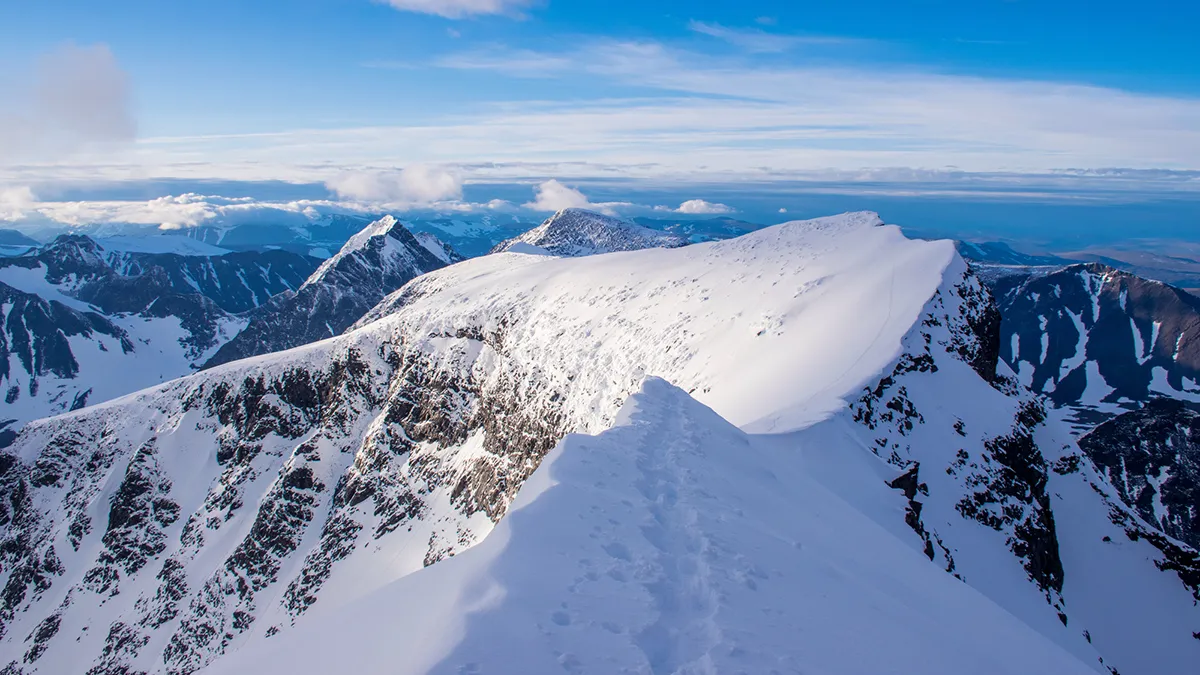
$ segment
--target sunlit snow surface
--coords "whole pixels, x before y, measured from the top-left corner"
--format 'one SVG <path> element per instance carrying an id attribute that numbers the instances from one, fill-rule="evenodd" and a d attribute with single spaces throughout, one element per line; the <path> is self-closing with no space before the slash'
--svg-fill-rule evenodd
<path id="1" fill-rule="evenodd" d="M 1021 400 L 992 388 L 952 352 L 948 327 L 967 268 L 949 242 L 912 241 L 870 213 L 780 225 L 724 242 L 578 258 L 506 253 L 467 261 L 420 277 L 381 303 L 354 331 L 306 347 L 229 364 L 51 421 L 32 424 L 12 449 L 30 463 L 64 422 L 123 454 L 152 444 L 158 475 L 182 517 L 162 530 L 164 549 L 139 572 L 120 578 L 120 594 L 103 596 L 80 589 L 63 611 L 60 630 L 31 673 L 83 672 L 103 657 L 109 625 L 143 626 L 138 602 L 153 600 L 163 559 L 179 560 L 189 582 L 177 616 L 144 631 L 146 642 L 127 662 L 133 671 L 165 673 L 164 647 L 195 616 L 229 632 L 228 643 L 197 654 L 217 673 L 263 673 L 542 672 L 1066 673 L 1096 669 L 1100 652 L 1126 674 L 1189 673 L 1200 652 L 1198 613 L 1175 572 L 1157 570 L 1152 546 L 1128 539 L 1108 518 L 1110 492 L 1089 469 L 1048 478 L 1064 565 L 1067 626 L 1011 550 L 1012 527 L 991 529 L 955 511 L 976 475 L 947 472 L 961 448 L 984 464 L 986 441 L 1010 432 Z M 464 516 L 449 497 L 465 461 L 487 454 L 480 427 L 458 445 L 419 444 L 397 459 L 386 455 L 387 404 L 407 364 L 417 364 L 433 378 L 471 385 L 468 395 L 503 397 L 558 414 L 568 435 L 529 480 L 496 530 L 481 510 Z M 249 379 L 324 372 L 352 352 L 364 360 L 354 391 L 331 425 L 303 427 L 300 437 L 266 434 L 244 482 L 223 481 L 216 454 L 232 425 L 185 403 L 222 388 L 238 393 Z M 336 489 L 310 490 L 313 519 L 298 521 L 295 547 L 272 559 L 279 572 L 243 600 L 228 592 L 247 570 L 230 562 L 237 547 L 278 510 L 272 492 L 296 466 L 327 487 L 355 474 L 358 461 L 388 461 L 387 469 L 419 486 L 424 512 L 385 536 L 373 536 L 380 518 L 369 500 L 357 508 L 334 504 Z M 74 550 L 65 538 L 70 492 L 45 488 L 35 495 L 48 510 L 65 503 L 51 533 L 65 571 L 0 642 L 4 662 L 22 657 L 27 636 L 94 564 L 103 549 L 105 514 L 128 457 L 98 479 L 86 511 L 96 525 Z M 905 433 L 858 423 L 849 408 L 906 354 L 931 346 L 939 369 L 899 376 L 922 421 Z M 284 590 L 319 548 L 326 519 L 336 513 L 362 527 L 349 554 L 333 563 L 306 614 L 292 614 L 283 606 Z M 924 524 L 954 556 L 961 581 L 946 572 L 946 552 L 930 562 L 905 518 L 905 496 L 887 485 L 909 461 L 920 461 Z M 1054 423 L 1037 432 L 1048 462 L 1072 453 L 1070 435 Z M 200 548 L 184 550 L 179 533 L 192 517 L 213 524 Z M 415 482 L 414 457 L 445 470 L 449 480 L 427 486 Z M 450 541 L 457 556 L 423 567 L 434 541 Z M 229 493 L 246 509 L 210 506 Z M 235 610 L 253 613 L 253 623 L 237 629 Z M 903 457 L 889 465 L 885 446 Z"/>
<path id="2" fill-rule="evenodd" d="M 1087 673 L 1094 672 L 964 584 L 931 565 L 929 561 L 810 478 L 796 454 L 783 454 L 749 436 L 667 382 L 652 378 L 625 404 L 613 428 L 594 437 L 570 436 L 553 451 L 523 489 L 512 511 L 481 544 L 275 641 L 238 653 L 208 673 L 553 673 L 819 673 L 838 674 Z"/>

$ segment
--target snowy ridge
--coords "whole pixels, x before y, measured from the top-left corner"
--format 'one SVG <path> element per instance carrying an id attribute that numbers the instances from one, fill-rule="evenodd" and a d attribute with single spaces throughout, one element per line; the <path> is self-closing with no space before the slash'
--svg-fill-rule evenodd
<path id="1" fill-rule="evenodd" d="M 492 253 L 514 250 L 529 252 L 528 246 L 554 255 L 576 257 L 604 253 L 652 248 L 671 248 L 687 245 L 689 241 L 684 237 L 644 227 L 628 221 L 577 208 L 560 210 L 537 227 L 515 238 L 501 243 L 493 249 Z"/>
<path id="2" fill-rule="evenodd" d="M 947 570 L 1087 665 L 1113 665 L 1124 673 L 1186 672 L 1197 656 L 1194 552 L 1161 536 L 1125 508 L 1057 424 L 995 372 L 999 348 L 995 307 L 948 242 L 911 241 L 870 213 L 774 226 L 730 241 L 575 258 L 505 254 L 466 261 L 417 278 L 383 302 L 380 319 L 335 339 L 214 369 L 27 429 L 13 445 L 0 478 L 17 499 L 3 524 L 0 658 L 27 672 L 190 672 L 328 618 L 394 582 L 469 548 L 492 530 L 550 450 L 570 432 L 599 433 L 632 419 L 619 411 L 650 375 L 661 376 L 763 444 L 755 463 L 776 452 L 794 455 L 778 469 L 786 479 L 792 465 L 844 501 L 828 508 L 847 522 L 868 518 L 910 547 L 908 561 L 889 543 L 871 542 L 906 571 L 923 554 L 931 571 Z M 650 662 L 683 668 L 720 641 L 701 611 L 671 615 L 673 606 L 721 610 L 706 593 L 739 569 L 758 586 L 776 561 L 748 549 L 742 562 L 719 554 L 705 583 L 676 585 L 700 604 L 650 604 L 640 583 L 625 583 L 613 602 L 631 602 L 640 626 L 684 629 L 678 651 L 649 634 Z M 668 457 L 654 454 L 637 468 L 652 479 L 637 504 L 669 506 L 685 487 L 698 500 L 707 483 L 655 468 Z M 1070 662 L 991 609 L 979 609 L 983 621 L 1020 641 L 996 646 L 1011 667 L 1024 651 Z M 964 646 L 939 657 L 945 666 L 974 663 L 981 637 L 971 627 L 922 622 Z M 978 609 L 981 604 L 921 573 L 905 574 L 899 587 L 922 588 Z M 660 541 L 672 556 L 652 560 L 664 570 L 703 540 L 720 543 L 717 524 L 687 542 Z M 594 620 L 571 606 L 532 620 L 566 628 Z M 438 635 L 449 649 L 464 638 L 462 658 L 489 641 L 484 633 Z M 671 393 L 661 404 L 701 421 L 709 414 Z M 438 623 L 416 595 L 399 609 L 430 625 Z M 802 622 L 805 605 L 776 608 L 779 627 Z M 687 534 L 692 512 L 682 508 L 660 514 Z M 686 438 L 666 449 L 716 451 L 704 438 Z M 714 421 L 711 433 L 731 443 L 745 437 Z M 816 559 L 842 560 L 846 549 L 814 548 Z M 759 659 L 772 635 L 743 641 Z M 913 598 L 902 617 L 927 616 Z M 656 555 L 634 541 L 627 557 Z M 863 594 L 837 596 L 856 604 Z M 789 530 L 787 546 L 804 532 Z"/>
<path id="3" fill-rule="evenodd" d="M 612 429 L 593 437 L 568 436 L 545 460 L 494 532 L 474 549 L 405 578 L 283 637 L 238 652 L 212 669 L 211 673 L 311 673 L 341 671 L 369 674 L 496 672 L 811 672 L 855 674 L 892 672 L 963 673 L 1095 672 L 922 557 L 808 476 L 796 452 L 787 453 L 744 433 L 670 384 L 650 377 L 622 409 Z M 422 607 L 422 612 L 394 611 L 398 607 Z"/>

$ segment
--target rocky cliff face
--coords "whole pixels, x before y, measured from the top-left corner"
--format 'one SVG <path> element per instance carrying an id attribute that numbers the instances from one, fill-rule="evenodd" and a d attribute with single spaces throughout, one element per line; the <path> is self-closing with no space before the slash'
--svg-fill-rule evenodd
<path id="1" fill-rule="evenodd" d="M 219 349 L 204 366 L 210 367 L 247 357 L 279 351 L 338 335 L 360 318 L 385 296 L 416 277 L 462 259 L 453 250 L 430 236 L 423 242 L 416 238 L 396 219 L 388 216 L 369 225 L 349 240 L 340 251 L 321 265 L 296 292 L 277 296 L 268 303 L 248 314 L 249 323 L 243 331 Z"/>
<path id="2" fill-rule="evenodd" d="M 1200 549 L 1200 415 L 1195 404 L 1164 398 L 1150 400 L 1142 409 L 1124 413 L 1098 426 L 1079 439 L 1079 445 L 1105 474 L 1123 501 L 1134 509 L 1143 519 L 1170 537 Z"/>
<path id="3" fill-rule="evenodd" d="M 547 453 L 568 432 L 598 432 L 611 426 L 623 402 L 651 373 L 663 376 L 745 430 L 765 433 L 786 452 L 804 452 L 812 477 L 1033 628 L 1082 658 L 1129 673 L 1188 672 L 1199 651 L 1195 551 L 1165 538 L 1130 510 L 1035 400 L 1020 393 L 997 356 L 996 317 L 990 297 L 946 242 L 911 242 L 869 213 L 773 227 L 727 242 L 573 259 L 539 256 L 487 256 L 419 277 L 392 296 L 381 319 L 333 340 L 204 371 L 113 403 L 28 427 L 1 459 L 0 652 L 10 672 L 191 673 L 241 646 L 257 643 L 467 548 L 488 533 Z"/>

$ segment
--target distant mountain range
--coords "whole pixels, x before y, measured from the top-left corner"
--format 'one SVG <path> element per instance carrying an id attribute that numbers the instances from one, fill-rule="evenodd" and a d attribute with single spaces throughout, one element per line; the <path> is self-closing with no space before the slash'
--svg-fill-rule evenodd
<path id="1" fill-rule="evenodd" d="M 629 221 L 581 209 L 572 208 L 559 211 L 537 227 L 521 235 L 498 244 L 491 252 L 496 253 L 508 251 L 574 257 L 651 248 L 672 248 L 687 245 L 690 241 L 685 237 L 645 227 Z"/>
<path id="2" fill-rule="evenodd" d="M 299 287 L 318 265 L 319 260 L 283 251 L 233 253 L 217 256 L 187 256 L 165 253 L 135 253 L 109 250 L 83 235 L 64 235 L 21 256 L 0 258 L 0 295 L 4 296 L 0 353 L 0 384 L 4 389 L 5 404 L 0 414 L 0 429 L 10 432 L 32 419 L 79 408 L 192 372 L 247 323 L 236 314 L 255 308 L 277 294 Z"/>

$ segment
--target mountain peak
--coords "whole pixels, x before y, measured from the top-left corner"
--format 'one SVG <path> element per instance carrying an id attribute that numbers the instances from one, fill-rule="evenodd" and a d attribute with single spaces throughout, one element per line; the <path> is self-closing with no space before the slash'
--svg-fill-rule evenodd
<path id="1" fill-rule="evenodd" d="M 536 247 L 556 256 L 575 257 L 613 252 L 637 250 L 649 248 L 676 248 L 690 243 L 684 237 L 644 227 L 623 219 L 578 208 L 567 208 L 559 211 L 535 228 L 516 238 L 503 242 L 493 249 L 493 254 L 522 248 L 521 244 Z"/>
<path id="2" fill-rule="evenodd" d="M 414 246 L 420 247 L 419 243 L 398 219 L 390 215 L 386 215 L 370 223 L 347 241 L 339 251 L 322 263 L 304 284 L 306 286 L 322 282 L 346 259 L 365 249 L 384 246 L 383 239 L 388 237 L 396 239 L 407 244 L 410 249 Z"/>

